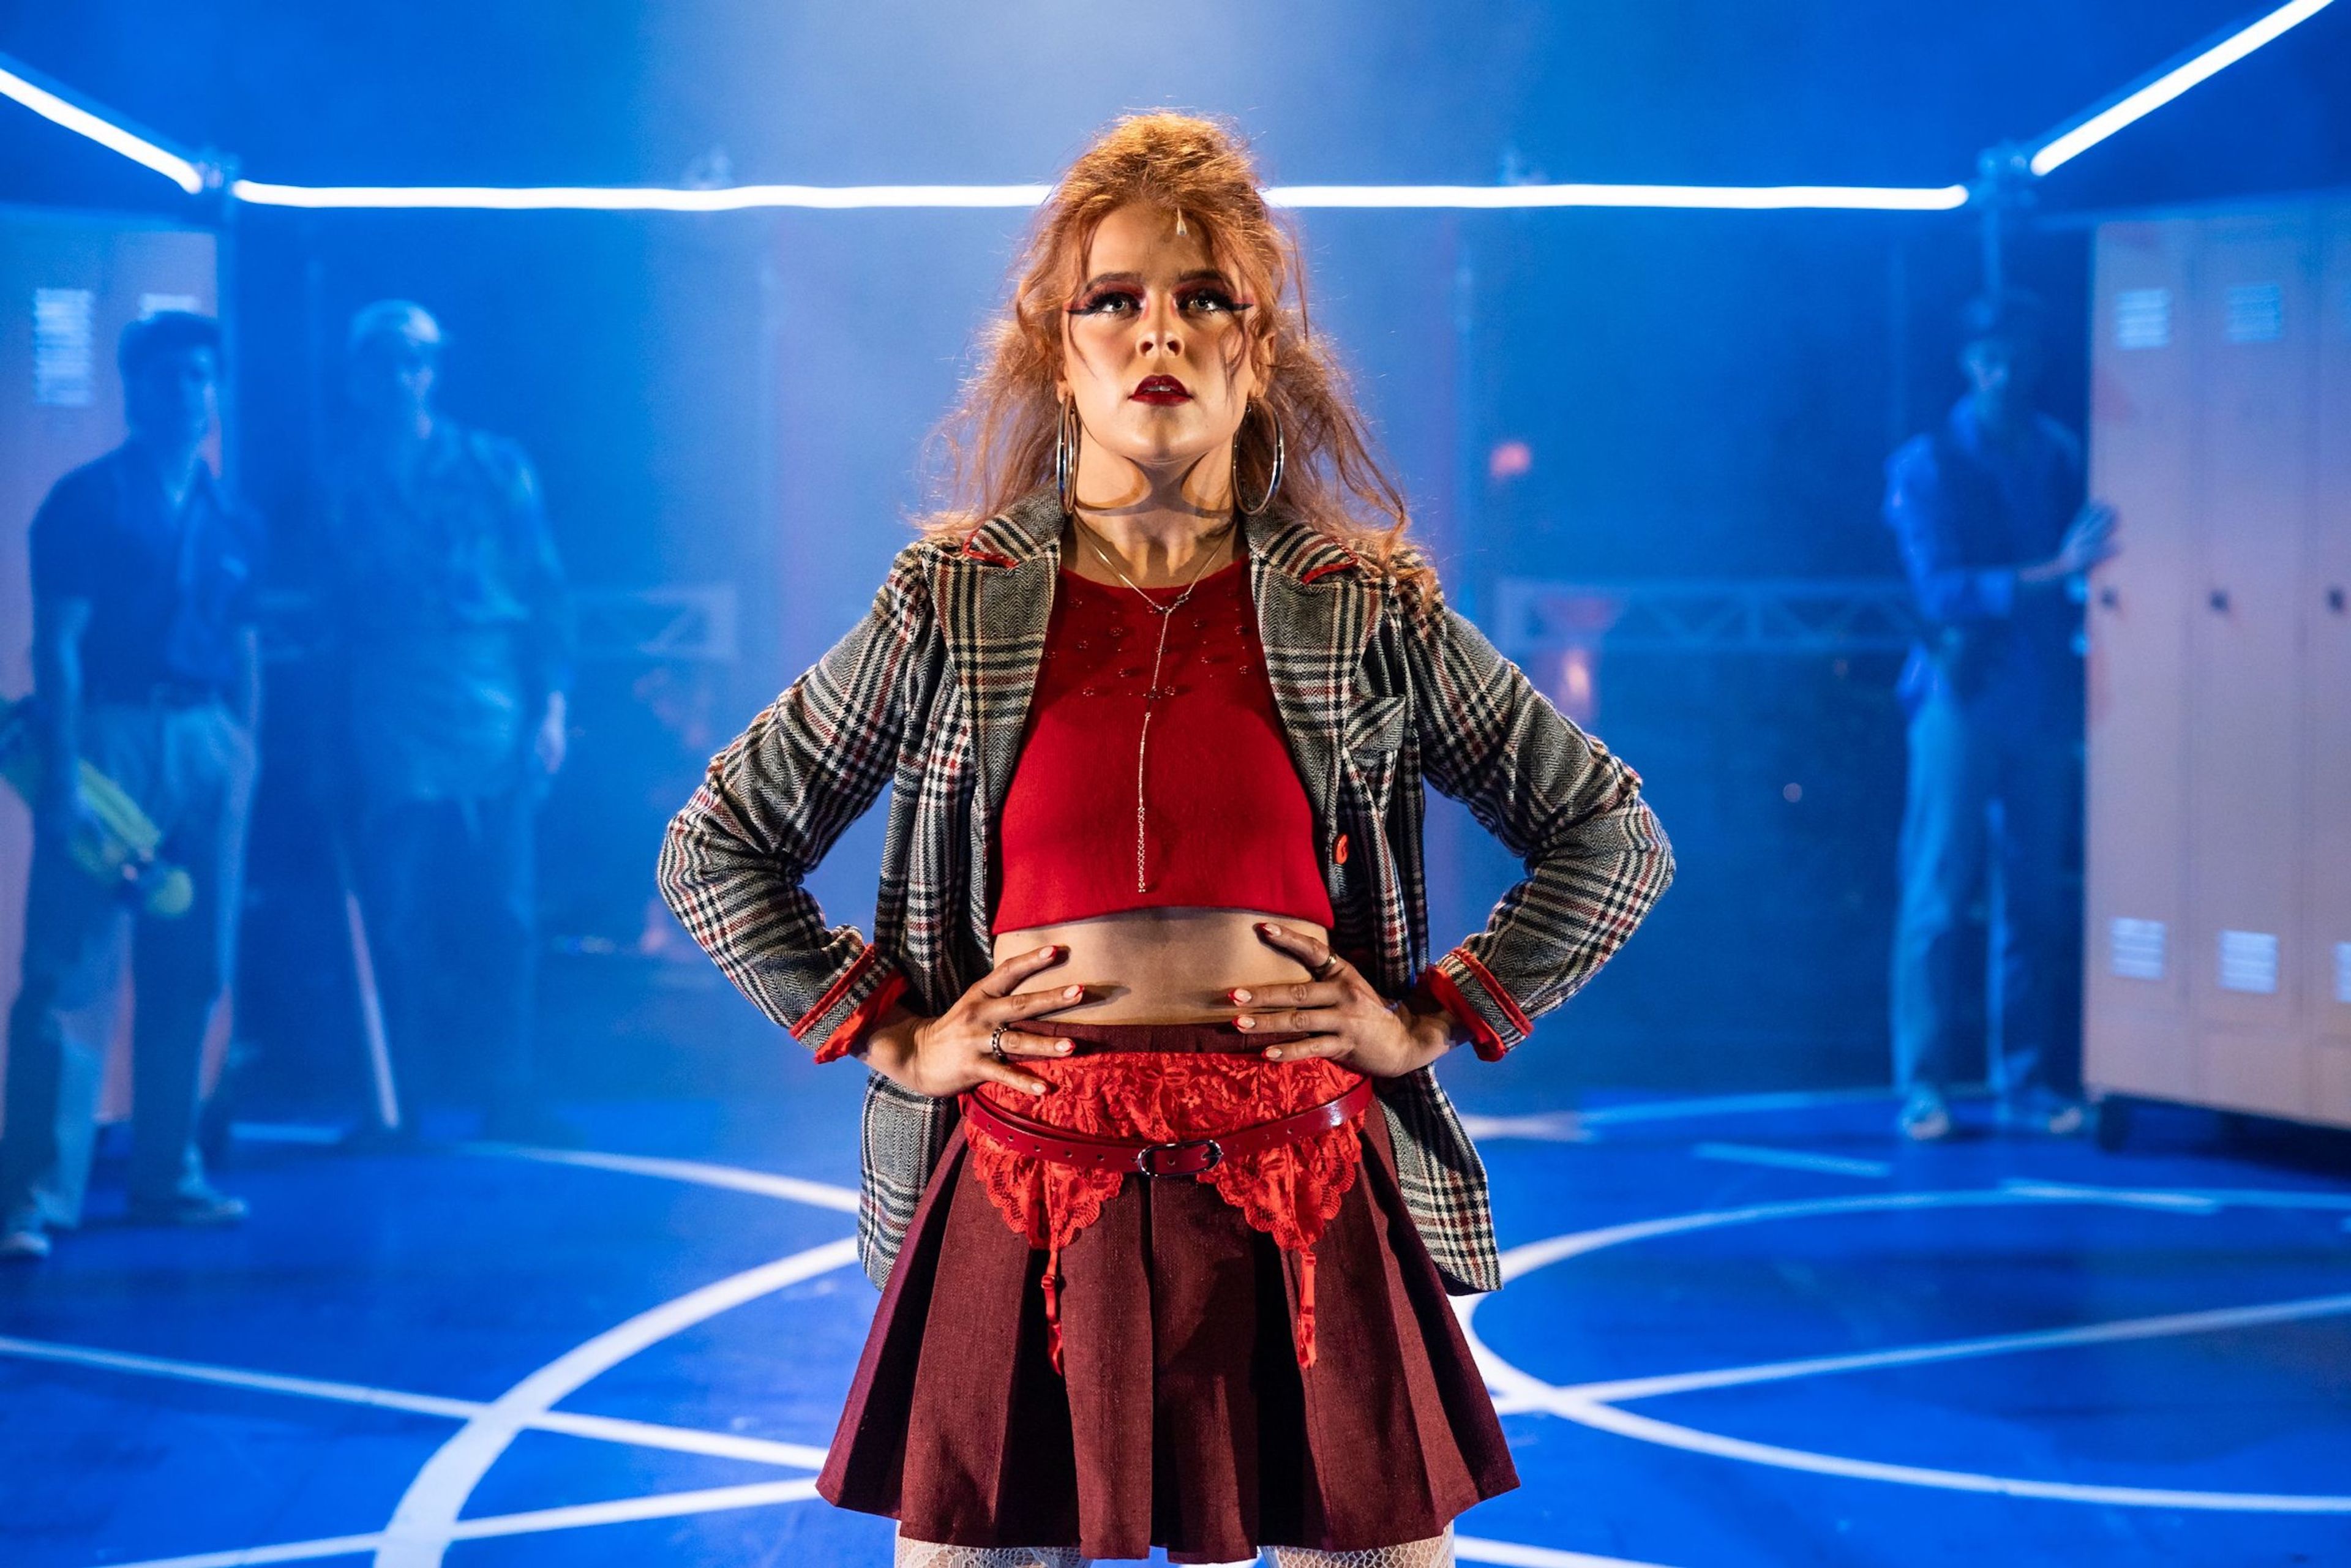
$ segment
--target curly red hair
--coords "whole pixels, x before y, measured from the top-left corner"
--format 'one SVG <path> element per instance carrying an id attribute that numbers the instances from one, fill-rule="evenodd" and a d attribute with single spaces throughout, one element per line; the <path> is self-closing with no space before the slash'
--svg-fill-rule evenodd
<path id="1" fill-rule="evenodd" d="M 1066 306 L 1082 281 L 1083 261 L 1095 229 L 1113 210 L 1138 202 L 1173 212 L 1259 307 L 1246 317 L 1249 352 L 1259 372 L 1259 402 L 1279 421 L 1285 448 L 1280 506 L 1412 590 L 1434 587 L 1434 571 L 1406 538 L 1410 516 L 1401 492 L 1372 454 L 1366 426 L 1337 363 L 1311 332 L 1297 239 L 1262 200 L 1257 171 L 1238 133 L 1211 120 L 1155 110 L 1119 119 L 1075 160 L 1041 207 L 1017 266 L 1010 308 L 989 329 L 984 360 L 940 434 L 946 454 L 946 502 L 924 524 L 932 534 L 956 539 L 1052 479 Z M 1235 441 L 1240 493 L 1260 494 L 1271 475 L 1274 439 L 1266 419 L 1246 418 Z"/>

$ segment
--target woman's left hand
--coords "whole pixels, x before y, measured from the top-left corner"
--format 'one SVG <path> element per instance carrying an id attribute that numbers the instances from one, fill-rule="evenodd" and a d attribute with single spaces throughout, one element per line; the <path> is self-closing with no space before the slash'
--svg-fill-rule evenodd
<path id="1" fill-rule="evenodd" d="M 1263 984 L 1232 989 L 1227 995 L 1242 1010 L 1234 1022 L 1244 1032 L 1303 1032 L 1307 1038 L 1281 1041 L 1264 1050 L 1266 1059 L 1279 1061 L 1317 1057 L 1333 1060 L 1372 1078 L 1391 1078 L 1413 1071 L 1443 1057 L 1455 1042 L 1445 1013 L 1421 1014 L 1404 1005 L 1388 1003 L 1353 966 L 1332 953 L 1324 942 L 1270 922 L 1257 923 L 1259 938 L 1325 977 L 1299 983 Z"/>

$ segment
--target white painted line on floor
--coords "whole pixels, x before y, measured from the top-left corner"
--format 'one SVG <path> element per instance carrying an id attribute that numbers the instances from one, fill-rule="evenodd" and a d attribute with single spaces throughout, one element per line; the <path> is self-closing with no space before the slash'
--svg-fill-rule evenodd
<path id="1" fill-rule="evenodd" d="M 520 1159 L 657 1177 L 785 1199 L 840 1212 L 857 1213 L 860 1195 L 852 1188 L 741 1167 L 701 1162 L 493 1143 L 474 1143 L 461 1145 L 461 1152 L 483 1156 Z"/>
<path id="2" fill-rule="evenodd" d="M 2351 1514 L 2351 1496 L 2216 1492 L 2058 1482 L 1860 1460 L 1752 1442 L 1667 1423 L 1610 1405 L 1592 1403 L 1574 1406 L 1571 1418 L 1597 1429 L 1688 1451 L 1817 1474 L 1977 1493 L 2098 1505 L 2223 1511 L 2298 1514 Z"/>
<path id="3" fill-rule="evenodd" d="M 1462 1113 L 1459 1118 L 1465 1132 L 1474 1139 L 1516 1138 L 1569 1143 L 1591 1142 L 1592 1134 L 1581 1125 L 1576 1113 L 1564 1113 L 1516 1116 L 1499 1116 Z"/>
<path id="4" fill-rule="evenodd" d="M 2084 1183 L 2038 1184 L 2014 1177 L 2003 1186 L 2036 1186 L 2053 1192 L 2096 1194 L 2112 1197 L 2132 1197 L 2149 1203 L 2180 1207 L 2205 1206 L 2253 1207 L 2300 1210 L 2351 1209 L 2351 1192 L 2292 1189 L 2191 1188 L 2131 1188 Z"/>
<path id="5" fill-rule="evenodd" d="M 1692 1155 L 1700 1158 L 1826 1174 L 1882 1179 L 1892 1176 L 1892 1167 L 1885 1162 L 1814 1154 L 1802 1151 L 1724 1143 L 1704 1143 L 1692 1147 Z"/>
<path id="6" fill-rule="evenodd" d="M 453 1526 L 453 1540 L 479 1540 L 765 1506 L 815 1498 L 814 1481 L 802 1479 L 672 1493 L 465 1520 Z M 117 1568 L 246 1568 L 249 1565 L 301 1561 L 353 1554 L 383 1548 L 390 1540 L 388 1531 L 372 1534 L 329 1538 L 120 1564 Z"/>
<path id="7" fill-rule="evenodd" d="M 2351 1293 L 2294 1301 L 2131 1319 L 1928 1344 L 1698 1372 L 1585 1384 L 1557 1389 L 1557 1396 L 1567 1400 L 1614 1404 L 1701 1390 L 1854 1371 L 1949 1361 L 2084 1344 L 2116 1343 L 2351 1314 Z"/>
<path id="8" fill-rule="evenodd" d="M 0 1337 L 0 1356 L 235 1387 L 278 1395 L 326 1400 L 463 1421 L 483 1415 L 490 1407 L 483 1403 L 343 1383 L 303 1378 L 11 1337 Z M 531 1428 L 603 1441 L 804 1469 L 821 1469 L 827 1452 L 823 1448 L 574 1412 L 549 1411 L 528 1423 Z"/>
<path id="9" fill-rule="evenodd" d="M 1472 1296 L 1453 1302 L 1473 1355 L 1502 1404 L 1520 1410 L 1539 1407 L 1596 1429 L 1692 1452 L 1825 1475 L 1970 1492 L 2101 1505 L 2291 1514 L 2351 1514 L 2351 1495 L 2224 1492 L 2060 1482 L 1863 1460 L 1758 1443 L 1675 1425 L 1548 1384 L 1502 1360 L 1478 1334 L 1474 1316 L 1486 1296 Z M 1756 1206 L 1742 1209 L 1700 1212 L 1602 1228 L 1513 1248 L 1500 1255 L 1506 1281 L 1562 1260 L 1628 1242 L 1728 1226 L 1820 1216 L 2009 1205 L 2075 1204 L 2146 1207 L 2146 1199 L 2181 1197 L 2119 1188 L 2029 1186 L 1885 1194 Z M 2315 1315 L 2314 1305 L 2339 1301 L 2351 1312 L 2351 1298 L 2319 1298 L 2307 1301 L 2220 1311 L 2225 1313 Z M 2207 1327 L 2216 1313 L 2176 1314 L 2168 1332 L 2194 1332 L 2178 1324 L 2202 1320 Z M 2275 1191 L 2263 1196 L 2266 1207 L 2296 1207 L 2297 1194 Z M 1852 1357 L 1822 1358 L 1812 1371 L 1836 1371 Z M 2333 1207 L 2332 1195 L 2312 1194 L 2309 1207 Z M 2087 1328 L 2127 1331 L 2160 1319 Z M 1677 1383 L 1719 1374 L 1676 1375 Z M 2163 1203 L 2170 1213 L 2204 1213 Z M 2198 1201 L 2220 1201 L 2212 1194 L 2190 1194 Z M 1654 1393 L 1660 1379 L 1641 1379 Z"/>
<path id="10" fill-rule="evenodd" d="M 2154 1191 L 2037 1181 L 2026 1178 L 2010 1178 L 2001 1182 L 2001 1189 L 2025 1196 L 2054 1200 L 2090 1199 L 2105 1203 L 2208 1215 L 2219 1212 L 2223 1204 L 2211 1197 L 2189 1193 Z"/>
<path id="11" fill-rule="evenodd" d="M 402 1498 L 374 1556 L 375 1568 L 439 1568 L 449 1542 L 458 1538 L 459 1516 L 479 1481 L 518 1436 L 578 1388 L 653 1344 L 743 1303 L 856 1261 L 854 1240 L 843 1238 L 719 1281 L 649 1310 L 567 1352 L 515 1385 L 444 1443 L 417 1473 Z"/>
<path id="12" fill-rule="evenodd" d="M 1459 1561 L 1500 1564 L 1510 1568 L 1662 1568 L 1657 1564 L 1620 1558 L 1498 1542 L 1472 1537 L 1456 1537 L 1455 1554 Z"/>

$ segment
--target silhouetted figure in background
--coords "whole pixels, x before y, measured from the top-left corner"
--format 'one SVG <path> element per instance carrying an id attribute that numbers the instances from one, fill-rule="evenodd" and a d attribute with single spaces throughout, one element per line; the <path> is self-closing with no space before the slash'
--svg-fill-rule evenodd
<path id="1" fill-rule="evenodd" d="M 226 498 L 202 451 L 216 420 L 219 327 L 205 316 L 165 311 L 131 324 L 118 346 L 130 438 L 122 446 L 60 479 L 37 515 L 30 532 L 36 693 L 47 768 L 34 804 L 36 839 L 27 890 L 21 990 L 10 1015 L 5 1141 L 0 1141 L 0 1258 L 37 1259 L 50 1252 L 49 1228 L 78 1224 L 93 1154 L 95 1122 L 127 948 L 134 962 L 132 1219 L 145 1223 L 221 1226 L 243 1219 L 246 1204 L 210 1186 L 194 1144 L 204 1038 L 233 970 L 247 819 L 255 780 L 259 668 L 252 601 L 262 538 L 253 519 Z M 68 845 L 91 817 L 75 758 L 86 759 L 122 789 L 163 835 L 160 856 L 192 873 L 194 903 L 175 917 L 145 913 L 134 886 L 102 883 L 76 861 Z"/>
<path id="2" fill-rule="evenodd" d="M 1900 901 L 1892 966 L 1892 1033 L 1897 1084 L 1908 1094 L 1898 1124 L 1909 1138 L 1929 1142 L 1951 1132 L 1947 1104 L 1965 984 L 1959 959 L 1966 912 L 1990 876 L 1989 1072 L 2006 1123 L 2064 1134 L 2079 1128 L 2079 1034 L 2064 983 L 2078 937 L 2079 913 L 2064 890 L 2064 863 L 2082 721 L 2079 580 L 2112 551 L 2112 509 L 2084 501 L 2085 472 L 2079 440 L 2032 405 L 2042 361 L 2043 312 L 2022 294 L 1979 299 L 1965 313 L 1960 361 L 1970 388 L 1940 429 L 1908 441 L 1889 461 L 1886 507 L 1925 625 L 1900 688 L 1909 714 L 1907 791 L 1900 849 Z"/>
<path id="3" fill-rule="evenodd" d="M 569 604 L 530 464 L 514 443 L 459 426 L 434 406 L 443 334 L 430 315 L 407 301 L 382 301 L 360 310 L 350 326 L 346 385 L 353 423 L 330 477 L 329 612 L 340 648 L 351 767 L 350 817 L 392 1059 L 410 1104 L 461 1099 L 484 1105 L 487 1135 L 521 1142 L 565 1138 L 569 1130 L 539 1109 L 533 1093 L 532 1036 L 538 936 L 534 831 L 537 808 L 564 757 L 570 637 Z"/>

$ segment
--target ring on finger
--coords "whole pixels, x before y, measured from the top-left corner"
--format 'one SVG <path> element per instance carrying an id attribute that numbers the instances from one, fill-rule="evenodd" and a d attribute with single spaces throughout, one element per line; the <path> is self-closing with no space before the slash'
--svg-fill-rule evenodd
<path id="1" fill-rule="evenodd" d="M 1008 1058 L 1002 1044 L 1002 1039 L 1007 1030 L 1008 1023 L 1000 1022 L 992 1028 L 988 1037 L 987 1051 L 999 1064 L 1008 1063 Z"/>
<path id="2" fill-rule="evenodd" d="M 1329 979 L 1341 965 L 1343 959 L 1334 952 L 1328 952 L 1322 962 L 1311 968 L 1310 972 L 1315 980 L 1322 981 Z"/>

